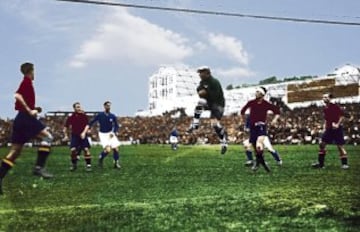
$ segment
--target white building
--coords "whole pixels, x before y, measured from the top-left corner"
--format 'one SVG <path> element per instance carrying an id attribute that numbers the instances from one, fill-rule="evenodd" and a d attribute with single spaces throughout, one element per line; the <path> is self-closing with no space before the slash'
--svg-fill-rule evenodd
<path id="1" fill-rule="evenodd" d="M 148 110 L 139 112 L 135 115 L 142 116 L 149 116 L 160 115 L 167 111 L 171 111 L 176 109 L 181 108 L 189 109 L 196 104 L 197 100 L 196 88 L 198 85 L 200 80 L 197 72 L 194 70 L 186 68 L 162 67 L 149 78 L 149 88 L 148 97 L 149 101 Z"/>
<path id="2" fill-rule="evenodd" d="M 291 108 L 298 107 L 303 107 L 312 104 L 321 104 L 321 97 L 324 92 L 332 92 L 335 96 L 335 101 L 342 102 L 360 102 L 359 92 L 360 76 L 360 69 L 350 65 L 346 65 L 329 74 L 310 79 L 295 81 L 284 82 L 273 84 L 263 85 L 268 91 L 267 98 L 273 97 L 281 99 L 285 103 Z M 160 115 L 164 112 L 174 110 L 178 108 L 185 108 L 186 115 L 193 115 L 194 109 L 198 100 L 196 89 L 200 80 L 196 71 L 188 68 L 161 67 L 158 71 L 149 78 L 149 105 L 148 110 L 139 112 L 135 115 L 142 116 L 149 116 Z M 226 100 L 225 115 L 239 112 L 246 102 L 255 97 L 255 91 L 258 86 L 249 86 L 251 87 L 238 88 L 230 90 L 224 90 L 224 94 Z M 208 114 L 203 115 L 208 117 Z"/>

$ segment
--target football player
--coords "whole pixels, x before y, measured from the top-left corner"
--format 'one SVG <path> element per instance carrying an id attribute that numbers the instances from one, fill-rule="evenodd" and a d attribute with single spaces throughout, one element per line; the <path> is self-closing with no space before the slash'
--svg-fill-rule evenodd
<path id="1" fill-rule="evenodd" d="M 79 102 L 75 102 L 73 105 L 74 113 L 66 119 L 65 125 L 63 129 L 64 135 L 64 140 L 68 140 L 68 129 L 71 129 L 70 155 L 72 165 L 71 163 L 70 171 L 75 171 L 77 168 L 77 161 L 79 160 L 79 156 L 82 150 L 86 153 L 84 154 L 86 165 L 86 171 L 91 171 L 91 161 L 90 146 L 89 141 L 86 135 L 87 133 L 86 129 L 88 124 L 88 118 L 83 111 Z"/>
<path id="2" fill-rule="evenodd" d="M 344 138 L 343 129 L 342 123 L 344 118 L 344 113 L 340 107 L 336 104 L 332 103 L 331 100 L 333 98 L 332 94 L 328 93 L 323 95 L 323 102 L 325 103 L 325 107 L 323 110 L 325 121 L 324 126 L 325 132 L 323 133 L 321 141 L 319 145 L 318 162 L 311 165 L 315 168 L 324 168 L 325 159 L 326 151 L 325 149 L 327 144 L 335 143 L 337 146 L 339 152 L 339 156 L 341 161 L 341 166 L 344 170 L 349 168 L 347 156 L 347 153 L 344 147 L 345 142 Z"/>
<path id="3" fill-rule="evenodd" d="M 179 135 L 177 130 L 176 127 L 174 127 L 170 134 L 169 141 L 171 145 L 172 150 L 175 150 L 173 151 L 177 150 L 178 146 L 178 137 Z"/>
<path id="4" fill-rule="evenodd" d="M 267 134 L 266 125 L 267 113 L 270 109 L 275 115 L 271 123 L 272 125 L 276 125 L 278 119 L 280 115 L 280 111 L 278 107 L 265 100 L 264 97 L 267 91 L 265 87 L 260 87 L 256 89 L 255 99 L 248 101 L 246 105 L 241 109 L 242 120 L 244 123 L 246 119 L 245 117 L 245 113 L 249 108 L 250 112 L 249 116 L 250 124 L 250 137 L 249 141 L 253 146 L 256 153 L 256 160 L 252 168 L 255 172 L 257 170 L 260 164 L 264 167 L 267 172 L 270 172 L 270 168 L 267 165 L 264 159 L 263 153 L 264 149 L 264 141 Z"/>
<path id="5" fill-rule="evenodd" d="M 111 101 L 107 101 L 103 104 L 104 108 L 104 111 L 96 115 L 90 122 L 86 129 L 88 129 L 98 121 L 100 126 L 99 133 L 100 142 L 104 150 L 103 150 L 99 156 L 99 166 L 102 167 L 103 165 L 103 159 L 113 150 L 114 168 L 119 169 L 121 168 L 119 160 L 120 156 L 119 151 L 120 142 L 117 137 L 118 133 L 119 125 L 116 116 L 110 112 L 111 106 Z"/>
<path id="6" fill-rule="evenodd" d="M 279 166 L 281 166 L 283 162 L 282 161 L 279 154 L 273 147 L 268 136 L 266 135 L 264 139 L 264 148 L 266 148 L 271 154 Z M 245 139 L 243 142 L 243 144 L 245 151 L 247 159 L 246 163 L 245 161 L 245 166 L 251 166 L 254 164 L 253 160 L 252 149 L 253 149 L 252 145 L 249 140 L 250 139 Z M 245 129 L 244 127 L 246 133 L 250 131 L 250 119 L 248 115 L 246 117 Z"/>
<path id="7" fill-rule="evenodd" d="M 18 112 L 14 120 L 11 141 L 12 144 L 10 150 L 7 155 L 2 161 L 0 168 L 0 194 L 2 194 L 2 181 L 8 172 L 14 165 L 16 160 L 21 154 L 22 149 L 25 143 L 31 139 L 37 137 L 43 140 L 38 148 L 38 154 L 36 163 L 32 174 L 45 178 L 51 178 L 54 176 L 47 171 L 44 167 L 50 152 L 50 148 L 53 137 L 43 124 L 36 116 L 41 112 L 41 108 L 36 106 L 36 99 L 35 90 L 33 85 L 33 81 L 35 77 L 33 64 L 28 62 L 21 65 L 20 70 L 24 77 L 18 89 L 15 94 L 15 108 Z"/>
<path id="8" fill-rule="evenodd" d="M 210 68 L 206 66 L 202 66 L 197 69 L 197 71 L 201 79 L 199 86 L 197 88 L 197 92 L 199 96 L 199 100 L 197 105 L 195 109 L 193 120 L 187 132 L 190 133 L 194 130 L 199 128 L 200 119 L 201 113 L 205 110 L 210 110 L 211 114 L 211 123 L 214 129 L 220 140 L 221 146 L 221 154 L 225 154 L 227 150 L 227 134 L 225 129 L 221 123 L 221 119 L 223 115 L 224 111 L 225 104 L 225 100 L 221 84 L 217 79 L 213 77 L 211 73 Z"/>

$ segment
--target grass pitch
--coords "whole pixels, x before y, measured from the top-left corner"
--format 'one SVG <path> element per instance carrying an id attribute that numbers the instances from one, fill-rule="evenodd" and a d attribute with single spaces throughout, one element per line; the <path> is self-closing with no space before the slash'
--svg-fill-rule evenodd
<path id="1" fill-rule="evenodd" d="M 106 157 L 103 170 L 97 167 L 97 157 L 101 147 L 92 147 L 93 161 L 93 172 L 85 172 L 83 157 L 79 162 L 78 171 L 69 172 L 69 150 L 65 147 L 55 147 L 49 159 L 48 169 L 55 174 L 55 178 L 50 180 L 39 179 L 30 173 L 37 154 L 35 148 L 26 148 L 14 168 L 3 181 L 4 195 L 0 197 L 0 231 L 360 231 L 360 147 L 348 146 L 350 170 L 342 170 L 335 146 L 329 146 L 325 170 L 315 170 L 310 167 L 311 163 L 317 159 L 317 146 L 276 146 L 284 161 L 283 167 L 278 167 L 268 152 L 265 157 L 272 170 L 271 174 L 267 174 L 262 167 L 255 173 L 249 168 L 244 166 L 245 155 L 240 145 L 231 145 L 225 156 L 220 155 L 219 146 L 180 146 L 179 150 L 173 152 L 169 146 L 153 145 L 121 147 L 122 170 L 112 169 L 112 157 Z M 8 149 L 0 149 L 1 158 L 6 155 Z"/>

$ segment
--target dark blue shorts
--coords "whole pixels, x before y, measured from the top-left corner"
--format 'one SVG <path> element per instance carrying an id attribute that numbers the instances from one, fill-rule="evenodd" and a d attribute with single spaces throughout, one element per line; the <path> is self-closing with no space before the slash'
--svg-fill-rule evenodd
<path id="1" fill-rule="evenodd" d="M 45 129 L 45 125 L 39 120 L 35 117 L 32 116 L 27 113 L 23 112 L 19 112 L 15 118 L 13 124 L 13 128 L 11 140 L 11 143 L 18 144 L 23 144 L 27 142 L 31 139 L 35 137 L 44 129 Z"/>
<path id="2" fill-rule="evenodd" d="M 262 124 L 254 126 L 254 125 L 250 127 L 250 137 L 249 142 L 255 146 L 256 144 L 256 142 L 259 136 L 265 136 L 267 135 L 266 124 Z"/>
<path id="3" fill-rule="evenodd" d="M 70 148 L 82 149 L 86 148 L 90 148 L 90 145 L 87 137 L 84 138 L 86 139 L 80 139 L 82 138 L 78 135 L 73 135 L 72 133 L 71 139 Z"/>
<path id="4" fill-rule="evenodd" d="M 327 144 L 331 144 L 333 143 L 337 145 L 344 145 L 345 143 L 343 131 L 343 127 L 341 125 L 339 128 L 335 129 L 326 129 L 322 136 L 322 142 L 323 142 Z"/>

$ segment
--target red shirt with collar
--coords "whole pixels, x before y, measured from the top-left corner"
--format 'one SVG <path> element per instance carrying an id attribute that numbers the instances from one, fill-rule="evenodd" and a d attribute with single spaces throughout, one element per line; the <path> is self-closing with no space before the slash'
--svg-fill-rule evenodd
<path id="1" fill-rule="evenodd" d="M 78 113 L 74 112 L 72 115 L 67 118 L 65 125 L 65 127 L 69 128 L 71 125 L 71 133 L 75 135 L 81 135 L 81 134 L 84 129 L 87 124 L 88 126 L 88 117 L 83 113 Z"/>
<path id="2" fill-rule="evenodd" d="M 15 92 L 21 95 L 28 106 L 31 110 L 34 110 L 35 108 L 35 92 L 31 78 L 25 75 L 17 91 Z M 26 108 L 18 101 L 16 99 L 15 106 L 15 110 L 27 112 Z"/>
<path id="3" fill-rule="evenodd" d="M 332 124 L 333 122 L 338 123 L 340 117 L 344 115 L 344 113 L 341 108 L 337 105 L 333 103 L 328 103 L 325 107 L 323 111 L 324 113 L 324 117 L 326 121 L 326 127 L 327 129 L 332 128 Z"/>
<path id="4" fill-rule="evenodd" d="M 270 109 L 274 114 L 280 114 L 280 111 L 278 107 L 272 104 L 265 100 L 260 101 L 260 102 L 256 99 L 255 99 L 247 102 L 247 103 L 241 110 L 241 115 L 244 115 L 245 113 L 248 108 L 250 109 L 250 116 L 249 114 L 250 120 L 250 125 L 253 126 L 258 122 L 266 122 L 267 117 L 267 113 Z"/>

